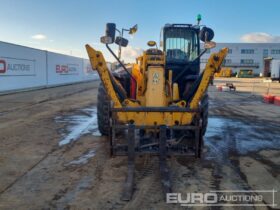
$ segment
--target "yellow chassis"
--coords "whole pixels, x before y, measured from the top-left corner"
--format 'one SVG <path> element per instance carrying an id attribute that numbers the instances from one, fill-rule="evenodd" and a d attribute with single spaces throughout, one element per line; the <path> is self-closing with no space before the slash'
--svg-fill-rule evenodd
<path id="1" fill-rule="evenodd" d="M 199 108 L 199 104 L 209 85 L 210 81 L 213 76 L 215 72 L 219 72 L 221 65 L 228 52 L 228 48 L 224 48 L 217 53 L 212 53 L 206 65 L 203 75 L 202 79 L 194 96 L 191 101 L 190 100 L 188 109 L 184 101 L 175 104 L 175 106 L 165 107 L 143 107 L 137 102 L 129 99 L 125 99 L 122 103 L 119 98 L 113 87 L 109 71 L 107 67 L 106 62 L 102 53 L 102 52 L 96 50 L 89 45 L 86 45 L 87 52 L 89 56 L 92 67 L 92 69 L 97 71 L 109 97 L 113 103 L 113 108 L 120 111 L 115 112 L 115 116 L 117 121 L 127 124 L 133 122 L 137 126 L 143 126 L 164 125 L 168 126 L 181 125 L 189 125 L 192 123 L 193 119 L 197 113 L 196 112 Z"/>

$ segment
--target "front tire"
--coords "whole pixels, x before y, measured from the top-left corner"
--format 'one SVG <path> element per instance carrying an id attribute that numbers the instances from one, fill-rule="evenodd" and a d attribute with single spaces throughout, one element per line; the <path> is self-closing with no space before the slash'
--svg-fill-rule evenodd
<path id="1" fill-rule="evenodd" d="M 110 109 L 110 100 L 104 87 L 102 83 L 101 82 L 98 89 L 98 93 L 97 110 L 97 116 L 98 128 L 101 134 L 105 136 L 108 136 L 110 131 L 110 119 L 109 115 Z"/>

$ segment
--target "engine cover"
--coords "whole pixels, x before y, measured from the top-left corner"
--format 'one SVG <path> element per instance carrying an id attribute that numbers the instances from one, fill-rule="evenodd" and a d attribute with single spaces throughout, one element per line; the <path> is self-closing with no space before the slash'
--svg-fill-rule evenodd
<path id="1" fill-rule="evenodd" d="M 167 99 L 165 91 L 165 85 L 164 68 L 160 66 L 149 66 L 147 72 L 147 86 L 145 96 L 146 100 L 146 106 L 149 107 L 163 107 L 167 105 Z"/>

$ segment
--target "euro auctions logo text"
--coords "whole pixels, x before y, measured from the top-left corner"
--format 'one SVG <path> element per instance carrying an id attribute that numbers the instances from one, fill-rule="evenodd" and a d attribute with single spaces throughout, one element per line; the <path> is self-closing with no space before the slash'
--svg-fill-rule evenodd
<path id="1" fill-rule="evenodd" d="M 2 74 L 6 73 L 6 64 L 5 60 L 0 60 L 0 73 Z"/>
<path id="2" fill-rule="evenodd" d="M 79 73 L 79 65 L 77 64 L 62 64 L 64 65 L 57 64 L 55 67 L 56 73 L 62 75 L 78 75 Z"/>
<path id="3" fill-rule="evenodd" d="M 64 73 L 68 73 L 68 66 L 66 65 L 56 65 L 56 73 L 61 73 L 59 74 Z"/>
<path id="4" fill-rule="evenodd" d="M 270 207 L 275 208 L 277 205 L 275 198 L 277 191 L 273 189 L 274 190 L 259 190 L 253 191 L 239 190 L 241 191 L 235 190 L 230 190 L 210 191 L 206 193 L 188 193 L 184 194 L 178 193 L 166 193 L 166 203 L 173 204 L 178 204 L 181 206 L 186 206 L 190 207 L 199 206 L 228 206 L 235 207 L 246 206 L 246 207 L 250 206 L 254 206 Z"/>
<path id="5" fill-rule="evenodd" d="M 167 193 L 166 196 L 166 202 L 169 203 L 180 203 L 181 205 L 190 204 L 197 204 L 195 203 L 204 204 L 214 204 L 218 202 L 218 197 L 217 193 L 187 193 L 186 196 L 184 196 L 180 193 Z"/>
<path id="6" fill-rule="evenodd" d="M 31 60 L 19 58 L 4 57 L 0 57 L 0 75 L 7 76 L 21 76 L 34 75 L 36 74 L 35 69 L 35 64 L 36 60 Z"/>

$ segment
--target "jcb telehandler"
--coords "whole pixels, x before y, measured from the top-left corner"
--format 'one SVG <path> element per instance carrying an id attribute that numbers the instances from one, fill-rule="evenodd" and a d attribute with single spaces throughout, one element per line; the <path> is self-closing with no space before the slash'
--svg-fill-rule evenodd
<path id="1" fill-rule="evenodd" d="M 161 35 L 161 43 L 162 49 L 158 49 L 154 41 L 147 42 L 150 48 L 143 52 L 129 70 L 114 53 L 109 45 L 115 43 L 123 47 L 127 47 L 128 41 L 121 36 L 115 37 L 116 27 L 115 23 L 107 23 L 105 36 L 101 37 L 101 41 L 121 65 L 123 70 L 111 72 L 108 68 L 102 53 L 86 45 L 87 50 L 93 70 L 97 70 L 101 80 L 98 96 L 98 123 L 100 132 L 104 135 L 108 135 L 110 140 L 111 155 L 128 155 L 128 173 L 124 187 L 122 200 L 130 200 L 133 192 L 134 164 L 135 157 L 144 154 L 159 155 L 161 180 L 165 193 L 171 192 L 171 185 L 168 168 L 166 161 L 167 156 L 186 156 L 193 155 L 198 158 L 202 155 L 203 137 L 206 131 L 208 114 L 208 99 L 207 90 L 209 83 L 215 72 L 218 72 L 229 49 L 225 48 L 211 55 L 204 70 L 200 74 L 200 58 L 207 49 L 214 47 L 215 43 L 211 41 L 214 36 L 213 30 L 205 26 L 186 24 L 167 24 L 163 27 Z M 200 40 L 204 42 L 204 50 L 200 50 Z"/>

